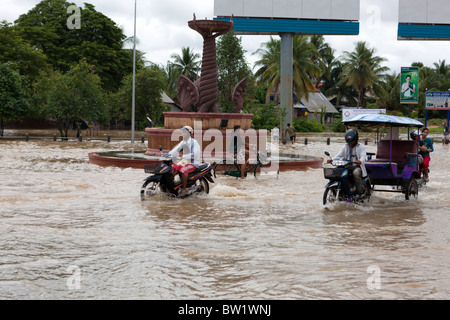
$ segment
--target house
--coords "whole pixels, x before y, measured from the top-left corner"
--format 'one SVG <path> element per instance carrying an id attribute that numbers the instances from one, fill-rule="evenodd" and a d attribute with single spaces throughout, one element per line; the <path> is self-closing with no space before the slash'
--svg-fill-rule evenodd
<path id="1" fill-rule="evenodd" d="M 323 94 L 318 88 L 315 87 L 310 89 L 308 93 L 308 99 L 302 98 L 300 102 L 298 98 L 294 91 L 293 102 L 293 118 L 301 118 L 314 119 L 320 121 L 327 122 L 331 122 L 332 117 L 336 114 L 339 114 L 339 112 L 330 102 Z M 278 91 L 276 95 L 272 93 L 269 97 L 269 101 L 279 101 L 279 92 Z"/>

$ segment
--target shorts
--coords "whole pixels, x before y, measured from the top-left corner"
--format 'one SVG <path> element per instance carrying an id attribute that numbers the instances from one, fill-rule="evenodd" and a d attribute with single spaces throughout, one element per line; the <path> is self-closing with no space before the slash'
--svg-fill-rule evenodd
<path id="1" fill-rule="evenodd" d="M 172 167 L 172 169 L 177 171 L 183 174 L 187 177 L 189 174 L 190 173 L 196 170 L 197 168 L 198 167 L 193 164 L 189 164 L 185 166 L 180 165 L 176 164 L 173 164 Z"/>
<path id="2" fill-rule="evenodd" d="M 294 141 L 294 140 L 296 136 L 294 135 L 295 136 L 290 136 L 290 141 Z"/>
<path id="3" fill-rule="evenodd" d="M 429 164 L 431 159 L 430 156 L 424 156 L 423 158 L 423 162 L 422 167 L 427 169 L 429 168 Z"/>

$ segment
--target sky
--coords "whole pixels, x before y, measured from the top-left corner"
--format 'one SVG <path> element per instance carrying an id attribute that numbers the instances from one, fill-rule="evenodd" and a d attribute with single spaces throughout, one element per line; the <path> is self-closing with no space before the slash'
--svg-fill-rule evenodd
<path id="1" fill-rule="evenodd" d="M 392 0 L 361 0 L 360 15 L 360 34 L 356 36 L 325 36 L 326 41 L 336 50 L 335 56 L 339 57 L 346 51 L 352 52 L 357 41 L 366 41 L 368 48 L 375 48 L 375 54 L 388 60 L 383 64 L 390 68 L 390 73 L 400 73 L 401 67 L 409 66 L 414 62 L 420 61 L 426 66 L 433 67 L 433 63 L 443 60 L 450 64 L 450 41 L 397 41 L 398 11 L 398 1 Z M 137 0 L 137 38 L 139 42 L 136 48 L 145 53 L 146 60 L 163 65 L 170 61 L 173 54 L 181 54 L 181 48 L 189 47 L 201 55 L 203 46 L 203 40 L 197 32 L 189 28 L 187 23 L 196 14 L 197 19 L 214 19 L 214 0 Z M 122 27 L 126 36 L 132 36 L 134 32 L 134 0 L 73 0 L 67 2 L 72 2 L 83 8 L 85 1 L 94 5 L 96 9 L 115 21 L 118 26 Z M 0 0 L 1 7 L 0 20 L 13 22 L 22 14 L 26 13 L 41 1 L 39 0 Z M 247 35 L 242 37 L 243 48 L 246 52 L 246 57 L 251 67 L 260 56 L 253 54 L 271 37 Z"/>

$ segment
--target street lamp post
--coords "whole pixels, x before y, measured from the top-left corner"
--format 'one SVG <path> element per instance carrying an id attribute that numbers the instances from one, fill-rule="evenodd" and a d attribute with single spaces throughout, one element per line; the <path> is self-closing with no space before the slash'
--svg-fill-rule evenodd
<path id="1" fill-rule="evenodd" d="M 135 0 L 134 15 L 134 29 L 133 50 L 133 74 L 132 95 L 132 109 L 131 130 L 131 142 L 134 143 L 135 141 L 135 89 L 136 79 L 135 81 L 136 75 L 136 6 L 137 8 L 136 1 L 138 0 Z"/>

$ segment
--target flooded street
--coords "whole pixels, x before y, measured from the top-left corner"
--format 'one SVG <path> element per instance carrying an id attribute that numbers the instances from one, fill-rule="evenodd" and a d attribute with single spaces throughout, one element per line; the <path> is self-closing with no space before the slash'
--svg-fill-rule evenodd
<path id="1" fill-rule="evenodd" d="M 28 141 L 0 141 L 0 299 L 450 299 L 450 200 L 448 184 L 450 180 L 450 146 L 442 146 L 437 136 L 431 162 L 430 183 L 419 190 L 418 200 L 405 201 L 403 193 L 375 193 L 367 205 L 338 205 L 325 209 L 321 203 L 326 180 L 321 169 L 281 172 L 278 181 L 274 174 L 261 175 L 257 181 L 251 176 L 244 181 L 229 177 L 219 177 L 211 187 L 211 194 L 185 200 L 171 199 L 161 196 L 142 202 L 139 196 L 140 187 L 146 175 L 143 170 L 102 167 L 89 163 L 88 153 L 97 151 L 128 150 L 133 146 L 129 143 Z M 343 143 L 336 137 L 328 147 L 324 139 L 320 141 L 311 138 L 307 146 L 301 140 L 294 146 L 281 146 L 283 151 L 322 157 L 326 149 L 334 156 Z M 367 151 L 376 151 L 375 143 L 367 145 Z M 134 147 L 144 149 L 144 144 L 136 143 Z"/>

